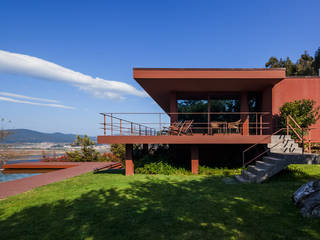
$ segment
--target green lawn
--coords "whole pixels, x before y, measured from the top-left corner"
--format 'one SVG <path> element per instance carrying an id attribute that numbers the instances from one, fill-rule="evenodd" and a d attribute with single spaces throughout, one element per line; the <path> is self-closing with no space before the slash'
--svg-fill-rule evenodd
<path id="1" fill-rule="evenodd" d="M 314 178 L 320 178 L 320 166 L 300 165 L 293 165 L 288 169 L 265 184 L 226 184 L 222 176 L 191 176 L 137 175 L 130 177 L 112 173 L 88 174 L 38 188 L 29 192 L 0 201 L 0 233 L 1 239 L 131 239 L 269 239 L 320 239 L 320 219 L 308 219 L 301 217 L 299 211 L 293 204 L 291 200 L 292 193 L 302 184 Z"/>

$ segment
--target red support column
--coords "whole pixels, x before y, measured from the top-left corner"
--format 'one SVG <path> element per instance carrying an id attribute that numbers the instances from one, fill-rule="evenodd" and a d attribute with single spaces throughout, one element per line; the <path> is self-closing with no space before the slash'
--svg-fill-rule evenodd
<path id="1" fill-rule="evenodd" d="M 247 92 L 241 92 L 240 105 L 240 112 L 249 112 L 248 97 L 248 96 Z M 247 114 L 241 114 L 242 128 L 242 134 L 245 135 L 249 135 L 249 115 Z"/>
<path id="2" fill-rule="evenodd" d="M 170 112 L 177 112 L 177 103 L 176 92 L 171 92 L 170 95 Z M 178 120 L 178 115 L 176 114 L 174 114 L 170 116 L 171 122 L 172 123 Z"/>
<path id="3" fill-rule="evenodd" d="M 134 171 L 133 154 L 133 145 L 131 144 L 126 144 L 125 146 L 126 150 L 125 163 L 125 174 L 126 176 L 133 175 L 134 175 Z"/>
<path id="4" fill-rule="evenodd" d="M 199 150 L 197 145 L 191 145 L 191 168 L 192 174 L 198 174 L 199 164 Z"/>

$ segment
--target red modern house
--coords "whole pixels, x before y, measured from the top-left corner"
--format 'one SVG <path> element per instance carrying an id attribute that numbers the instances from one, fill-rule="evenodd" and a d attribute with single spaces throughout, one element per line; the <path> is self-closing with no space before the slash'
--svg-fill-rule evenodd
<path id="1" fill-rule="evenodd" d="M 299 99 L 313 99 L 320 105 L 320 77 L 286 77 L 284 69 L 259 69 L 255 68 L 249 69 L 219 69 L 211 68 L 207 69 L 181 68 L 133 68 L 133 77 L 164 111 L 160 113 L 104 113 L 104 134 L 98 137 L 98 144 L 110 144 L 115 143 L 126 144 L 126 175 L 134 175 L 134 163 L 132 155 L 133 144 L 143 144 L 144 148 L 148 148 L 148 144 L 168 144 L 173 146 L 184 145 L 190 152 L 192 173 L 198 173 L 199 158 L 203 146 L 213 146 L 233 146 L 240 145 L 249 146 L 253 144 L 270 144 L 272 134 L 277 130 L 276 119 L 280 107 L 286 102 Z M 206 103 L 207 111 L 195 112 L 186 112 L 179 110 L 178 103 L 182 100 L 201 100 Z M 223 111 L 215 111 L 213 102 L 217 100 L 230 100 L 229 103 L 237 103 L 239 109 L 230 107 Z M 318 123 L 310 133 L 310 140 L 314 142 L 320 142 L 320 128 Z"/>

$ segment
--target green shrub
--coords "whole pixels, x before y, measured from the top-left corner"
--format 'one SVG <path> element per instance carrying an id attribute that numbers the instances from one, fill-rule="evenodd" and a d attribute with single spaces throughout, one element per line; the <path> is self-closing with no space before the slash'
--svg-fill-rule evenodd
<path id="1" fill-rule="evenodd" d="M 288 102 L 283 105 L 280 109 L 280 124 L 282 128 L 285 128 L 287 123 L 287 116 L 289 115 L 302 127 L 306 128 L 311 126 L 311 125 L 316 123 L 320 116 L 319 113 L 320 108 L 314 105 L 316 104 L 314 100 L 304 99 L 302 100 L 297 100 L 292 102 Z"/>
<path id="2" fill-rule="evenodd" d="M 167 145 L 158 145 L 152 147 L 146 155 L 146 153 L 142 154 L 141 149 L 137 147 L 134 148 L 135 160 L 135 172 L 141 174 L 152 174 L 175 175 L 191 175 L 191 171 L 187 169 L 190 167 L 190 161 L 183 161 L 179 163 L 178 158 L 174 155 L 170 151 Z M 199 174 L 205 175 L 222 176 L 227 176 L 239 174 L 241 173 L 241 169 L 216 168 L 212 168 L 204 166 L 199 166 Z"/>
<path id="3" fill-rule="evenodd" d="M 125 157 L 125 152 L 126 152 L 125 148 L 125 144 L 111 144 L 111 149 L 110 149 L 113 154 L 119 159 L 122 161 L 124 161 Z"/>
<path id="4" fill-rule="evenodd" d="M 199 166 L 199 174 L 204 175 L 224 176 L 228 176 L 241 174 L 241 168 L 232 169 L 224 168 L 212 168 L 205 166 Z"/>
<path id="5" fill-rule="evenodd" d="M 166 162 L 159 161 L 161 162 L 153 162 L 145 164 L 143 165 L 145 166 L 136 168 L 135 172 L 137 173 L 144 174 L 154 174 L 173 175 L 189 175 L 192 173 L 183 168 L 179 168 L 172 166 Z"/>
<path id="6" fill-rule="evenodd" d="M 81 151 L 78 151 L 66 152 L 67 158 L 68 156 L 69 161 L 74 162 L 97 162 L 101 158 L 101 154 L 94 149 L 90 147 L 84 147 L 86 148 L 82 148 Z"/>
<path id="7" fill-rule="evenodd" d="M 92 147 L 95 145 L 95 142 L 91 141 L 89 137 L 85 134 L 84 137 L 77 136 L 76 140 L 74 141 L 72 145 L 75 146 L 81 146 L 81 150 L 79 151 L 74 151 L 66 152 L 66 159 L 68 159 L 68 161 L 75 162 L 98 162 L 119 161 L 119 158 L 115 156 L 112 154 L 101 154 Z"/>

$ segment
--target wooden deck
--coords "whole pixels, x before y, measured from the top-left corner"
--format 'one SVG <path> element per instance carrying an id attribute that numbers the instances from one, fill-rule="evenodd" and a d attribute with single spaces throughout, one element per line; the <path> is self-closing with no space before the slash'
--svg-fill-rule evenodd
<path id="1" fill-rule="evenodd" d="M 37 173 L 42 170 L 51 169 L 56 169 L 56 171 L 52 171 L 42 174 L 25 178 L 0 183 L 0 199 L 6 198 L 13 195 L 28 191 L 34 188 L 55 182 L 59 181 L 86 173 L 91 172 L 95 170 L 109 168 L 119 168 L 119 162 L 76 162 L 72 163 L 68 162 L 37 162 L 35 163 L 11 164 L 3 166 L 5 170 L 9 171 L 10 170 L 14 171 L 19 169 L 28 172 L 32 169 L 38 169 Z"/>
<path id="2" fill-rule="evenodd" d="M 251 135 L 247 136 L 236 134 L 199 135 L 194 135 L 172 136 L 98 136 L 97 140 L 99 144 L 113 144 L 111 143 L 120 144 L 257 144 L 255 143 L 263 144 L 267 144 L 271 142 L 271 135 Z"/>

